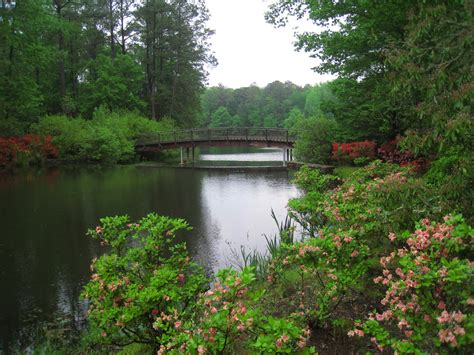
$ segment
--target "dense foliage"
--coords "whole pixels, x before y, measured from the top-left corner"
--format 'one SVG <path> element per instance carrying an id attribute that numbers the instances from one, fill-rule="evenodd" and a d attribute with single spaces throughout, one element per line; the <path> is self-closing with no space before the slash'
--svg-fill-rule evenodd
<path id="1" fill-rule="evenodd" d="M 267 20 L 276 25 L 285 25 L 288 15 L 308 19 L 324 29 L 317 33 L 306 32 L 298 34 L 297 48 L 310 52 L 322 62 L 317 68 L 318 72 L 337 74 L 339 78 L 329 84 L 329 88 L 336 99 L 331 104 L 331 110 L 338 125 L 339 134 L 336 141 L 343 142 L 373 140 L 380 144 L 389 142 L 396 138 L 402 148 L 411 152 L 406 156 L 393 157 L 392 161 L 420 158 L 431 163 L 427 178 L 429 185 L 440 192 L 445 198 L 440 202 L 454 210 L 472 209 L 472 200 L 474 192 L 473 115 L 473 82 L 472 59 L 474 52 L 472 37 L 473 1 L 404 1 L 398 0 L 382 1 L 330 1 L 280 0 L 273 4 L 267 14 Z"/>
<path id="2" fill-rule="evenodd" d="M 0 127 L 9 129 L 2 130 L 1 135 L 14 135 L 45 114 L 62 114 L 90 118 L 97 107 L 104 105 L 110 110 L 126 109 L 137 110 L 154 119 L 170 116 L 183 124 L 190 124 L 199 108 L 199 99 L 206 77 L 205 64 L 214 64 L 215 60 L 210 53 L 208 39 L 212 33 L 206 25 L 209 16 L 203 1 L 171 0 L 149 0 L 145 1 L 127 0 L 72 1 L 68 0 L 18 0 L 15 7 L 0 9 Z"/>
<path id="3" fill-rule="evenodd" d="M 255 276 L 251 268 L 247 268 L 240 272 L 228 269 L 221 270 L 211 288 L 202 269 L 189 260 L 184 243 L 176 244 L 175 237 L 178 232 L 189 228 L 185 221 L 151 214 L 136 223 L 130 223 L 128 217 L 124 216 L 101 219 L 101 225 L 88 232 L 92 237 L 100 240 L 101 244 L 110 248 L 110 252 L 93 261 L 91 269 L 94 273 L 83 294 L 90 302 L 88 314 L 90 329 L 88 337 L 90 343 L 119 347 L 134 343 L 145 344 L 159 353 L 204 353 L 231 352 L 247 350 L 261 352 L 281 352 L 290 353 L 305 346 L 309 332 L 288 319 L 278 319 L 257 304 L 266 291 L 255 288 Z"/>
<path id="4" fill-rule="evenodd" d="M 135 157 L 134 144 L 141 134 L 147 134 L 173 130 L 175 126 L 173 120 L 165 119 L 157 122 L 143 117 L 138 114 L 126 111 L 110 112 L 103 107 L 95 111 L 91 120 L 86 120 L 79 118 L 73 118 L 65 116 L 46 116 L 40 119 L 38 123 L 32 125 L 31 130 L 40 135 L 52 136 L 54 144 L 58 147 L 61 159 L 73 162 L 97 162 L 104 163 L 131 162 Z"/>

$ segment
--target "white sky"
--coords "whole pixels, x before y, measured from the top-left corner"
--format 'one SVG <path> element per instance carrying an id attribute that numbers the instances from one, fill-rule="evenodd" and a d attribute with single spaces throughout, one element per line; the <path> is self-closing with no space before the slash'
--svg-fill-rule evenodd
<path id="1" fill-rule="evenodd" d="M 311 68 L 317 66 L 319 60 L 309 57 L 309 53 L 295 51 L 293 44 L 295 40 L 294 34 L 296 26 L 315 31 L 317 26 L 297 21 L 283 28 L 276 28 L 265 22 L 264 15 L 271 1 L 261 0 L 205 0 L 211 16 L 208 26 L 216 31 L 215 35 L 211 37 L 212 49 L 219 63 L 217 67 L 209 69 L 208 86 L 215 86 L 219 84 L 232 88 L 248 86 L 254 83 L 262 87 L 275 80 L 290 81 L 301 86 L 308 84 L 314 84 L 330 80 L 332 76 L 323 76 L 314 72 Z"/>

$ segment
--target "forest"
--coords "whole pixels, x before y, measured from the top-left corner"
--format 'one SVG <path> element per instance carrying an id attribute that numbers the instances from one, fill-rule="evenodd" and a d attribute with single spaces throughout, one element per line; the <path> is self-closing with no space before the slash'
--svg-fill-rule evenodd
<path id="1" fill-rule="evenodd" d="M 0 47 L 2 71 L 0 77 L 0 116 L 2 120 L 2 133 L 20 131 L 43 116 L 59 114 L 90 119 L 97 108 L 103 106 L 111 111 L 123 109 L 139 112 L 153 119 L 160 119 L 166 116 L 174 119 L 182 125 L 188 124 L 200 107 L 199 95 L 206 78 L 205 65 L 215 65 L 215 59 L 209 51 L 209 37 L 213 32 L 205 26 L 209 16 L 203 1 L 184 1 L 80 0 L 26 0 L 17 2 L 14 9 L 0 8 Z"/>
<path id="2" fill-rule="evenodd" d="M 134 160 L 133 143 L 139 133 L 185 127 L 286 127 L 297 137 L 296 152 L 299 161 L 337 166 L 333 175 L 303 166 L 295 175 L 295 183 L 303 193 L 288 202 L 288 219 L 279 223 L 279 234 L 267 240 L 267 253 L 243 253 L 243 267 L 222 269 L 212 276 L 188 256 L 185 244 L 173 240 L 190 230 L 187 221 L 151 214 L 135 221 L 127 216 L 106 217 L 87 233 L 108 251 L 91 262 L 92 276 L 81 294 L 88 302 L 88 328 L 66 341 L 63 336 L 46 336 L 38 348 L 63 352 L 73 346 L 80 351 L 148 353 L 362 353 L 468 354 L 474 352 L 474 208 L 473 29 L 474 1 L 461 0 L 350 0 L 346 1 L 276 0 L 269 5 L 265 21 L 274 26 L 287 26 L 288 18 L 309 20 L 321 30 L 298 33 L 295 48 L 321 60 L 315 71 L 338 76 L 334 81 L 305 87 L 275 81 L 262 88 L 255 86 L 233 89 L 222 86 L 206 88 L 206 66 L 217 64 L 209 46 L 212 30 L 207 28 L 208 13 L 204 1 L 176 0 L 18 1 L 15 9 L 0 9 L 0 130 L 3 136 L 0 146 L 6 152 L 23 133 L 41 137 L 42 154 L 92 162 L 129 162 Z M 12 161 L 11 151 L 3 160 Z"/>

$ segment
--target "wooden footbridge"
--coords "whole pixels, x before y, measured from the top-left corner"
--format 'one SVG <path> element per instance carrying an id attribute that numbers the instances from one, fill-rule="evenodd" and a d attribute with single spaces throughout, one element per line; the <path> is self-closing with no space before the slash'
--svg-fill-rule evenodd
<path id="1" fill-rule="evenodd" d="M 194 148 L 205 146 L 245 146 L 268 147 L 277 147 L 283 149 L 283 164 L 292 159 L 292 150 L 296 139 L 290 135 L 288 129 L 272 128 L 229 128 L 213 128 L 195 129 L 179 130 L 159 133 L 145 134 L 138 137 L 135 147 L 137 153 L 145 155 L 151 152 L 157 152 L 168 149 L 181 149 L 181 163 L 184 163 L 184 154 L 183 149 L 186 149 L 186 153 L 189 161 L 190 149 L 192 154 L 192 161 L 194 161 Z"/>

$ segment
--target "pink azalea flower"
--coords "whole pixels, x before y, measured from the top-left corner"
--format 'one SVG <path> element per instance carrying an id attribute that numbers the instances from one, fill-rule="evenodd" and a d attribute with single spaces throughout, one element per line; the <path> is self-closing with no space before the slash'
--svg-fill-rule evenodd
<path id="1" fill-rule="evenodd" d="M 464 336 L 465 334 L 465 329 L 463 327 L 457 326 L 456 326 L 454 330 L 454 334 L 461 336 Z"/>
<path id="2" fill-rule="evenodd" d="M 276 340 L 275 344 L 277 348 L 281 348 L 283 343 L 281 339 L 282 338 L 280 338 Z"/>
<path id="3" fill-rule="evenodd" d="M 398 326 L 401 330 L 403 327 L 407 327 L 409 326 L 408 322 L 404 319 L 402 319 L 398 324 Z"/>
<path id="4" fill-rule="evenodd" d="M 465 316 L 462 312 L 458 311 L 457 312 L 453 312 L 452 315 L 452 319 L 453 319 L 458 323 L 460 323 L 464 320 Z"/>
<path id="5" fill-rule="evenodd" d="M 450 321 L 451 319 L 450 315 L 449 314 L 445 309 L 437 319 L 439 323 L 445 323 Z"/>

